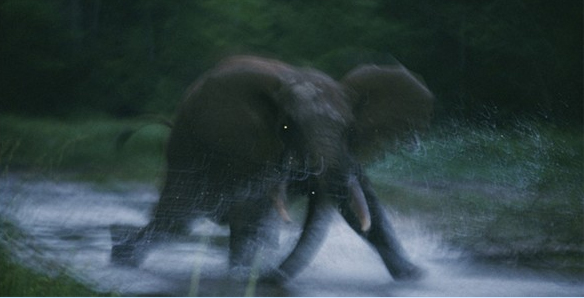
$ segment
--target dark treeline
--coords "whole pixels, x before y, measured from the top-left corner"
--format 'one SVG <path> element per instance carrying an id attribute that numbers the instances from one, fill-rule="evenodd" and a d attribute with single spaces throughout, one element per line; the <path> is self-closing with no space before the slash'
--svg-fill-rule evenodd
<path id="1" fill-rule="evenodd" d="M 122 117 L 151 112 L 171 113 L 184 90 L 198 75 L 229 54 L 253 53 L 280 59 L 293 64 L 316 67 L 337 78 L 360 63 L 392 63 L 397 60 L 423 76 L 439 99 L 438 113 L 443 120 L 452 117 L 499 123 L 525 116 L 546 119 L 562 124 L 581 125 L 583 112 L 582 0 L 494 0 L 486 1 L 400 0 L 322 1 L 294 0 L 231 0 L 227 1 L 155 0 L 129 1 L 97 0 L 0 0 L 0 111 L 37 116 L 68 115 L 95 113 Z"/>

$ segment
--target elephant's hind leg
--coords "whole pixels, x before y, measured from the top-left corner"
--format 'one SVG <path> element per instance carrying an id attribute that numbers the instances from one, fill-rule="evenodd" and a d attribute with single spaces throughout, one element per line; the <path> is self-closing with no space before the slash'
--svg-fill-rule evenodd
<path id="1" fill-rule="evenodd" d="M 188 224 L 191 218 L 191 203 L 186 200 L 178 202 L 172 199 L 176 196 L 169 196 L 165 190 L 154 210 L 154 216 L 150 223 L 143 228 L 135 230 L 127 229 L 126 233 L 119 239 L 114 239 L 114 229 L 112 229 L 112 240 L 113 244 L 111 254 L 111 260 L 114 264 L 137 267 L 142 263 L 146 256 L 148 251 L 155 245 L 171 236 L 179 234 L 185 234 L 188 230 Z"/>
<path id="2" fill-rule="evenodd" d="M 157 244 L 175 235 L 180 231 L 186 230 L 186 225 L 183 223 L 162 221 L 155 219 L 144 227 L 137 230 L 130 229 L 119 239 L 113 239 L 114 232 L 112 227 L 112 241 L 114 242 L 111 253 L 111 261 L 115 264 L 136 267 L 142 263 L 150 249 Z"/>

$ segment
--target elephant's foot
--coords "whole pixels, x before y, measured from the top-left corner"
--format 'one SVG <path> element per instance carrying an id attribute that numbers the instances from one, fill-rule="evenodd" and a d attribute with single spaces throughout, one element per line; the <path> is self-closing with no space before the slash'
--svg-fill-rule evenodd
<path id="1" fill-rule="evenodd" d="M 139 249 L 136 245 L 132 244 L 122 243 L 124 244 L 113 245 L 111 253 L 111 262 L 116 265 L 126 266 L 133 267 L 138 267 L 141 263 L 144 257 L 143 249 Z"/>
<path id="2" fill-rule="evenodd" d="M 259 279 L 260 282 L 265 283 L 277 285 L 281 285 L 285 283 L 290 280 L 291 280 L 291 277 L 289 276 L 283 271 L 279 269 L 275 269 L 261 275 Z"/>
<path id="3" fill-rule="evenodd" d="M 110 228 L 111 238 L 113 243 L 110 258 L 111 263 L 117 265 L 134 267 L 138 267 L 145 257 L 145 253 L 144 241 L 137 241 L 136 239 L 140 232 L 141 228 L 126 226 L 112 225 Z"/>
<path id="4" fill-rule="evenodd" d="M 410 265 L 403 269 L 398 272 L 392 272 L 392 276 L 394 280 L 399 281 L 417 281 L 423 279 L 426 275 L 427 274 L 426 270 L 412 264 L 408 264 Z"/>

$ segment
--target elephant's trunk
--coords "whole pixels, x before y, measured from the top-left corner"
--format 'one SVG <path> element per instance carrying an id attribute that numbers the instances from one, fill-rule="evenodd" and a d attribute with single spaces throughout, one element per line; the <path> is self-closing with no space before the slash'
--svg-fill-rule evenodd
<path id="1" fill-rule="evenodd" d="M 280 283 L 292 279 L 313 260 L 328 232 L 332 215 L 335 210 L 332 204 L 328 198 L 329 194 L 325 186 L 326 182 L 318 181 L 318 188 L 309 194 L 309 200 L 308 213 L 304 224 L 303 231 L 294 249 L 282 263 L 277 270 L 265 279 Z"/>

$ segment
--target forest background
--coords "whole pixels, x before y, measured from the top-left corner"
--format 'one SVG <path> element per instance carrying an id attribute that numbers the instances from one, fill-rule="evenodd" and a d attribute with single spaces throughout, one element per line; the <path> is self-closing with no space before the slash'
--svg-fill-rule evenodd
<path id="1" fill-rule="evenodd" d="M 320 1 L 286 0 L 211 1 L 163 0 L 122 1 L 101 0 L 0 0 L 0 112 L 20 115 L 77 118 L 89 116 L 129 117 L 152 112 L 171 115 L 187 86 L 220 59 L 231 54 L 256 54 L 283 60 L 291 64 L 318 68 L 337 79 L 361 63 L 389 64 L 398 61 L 423 76 L 438 98 L 437 113 L 438 122 L 454 118 L 500 125 L 522 118 L 550 121 L 559 126 L 582 127 L 583 109 L 582 1 L 510 0 L 471 1 L 407 0 Z"/>

